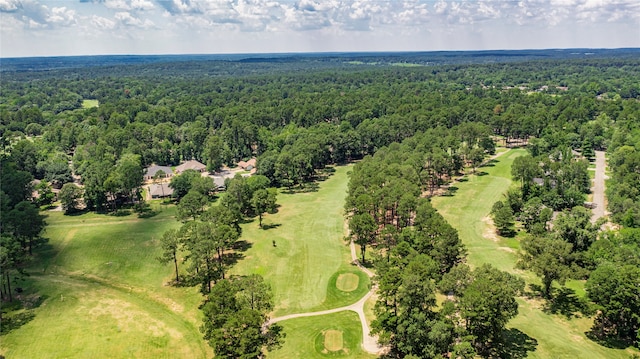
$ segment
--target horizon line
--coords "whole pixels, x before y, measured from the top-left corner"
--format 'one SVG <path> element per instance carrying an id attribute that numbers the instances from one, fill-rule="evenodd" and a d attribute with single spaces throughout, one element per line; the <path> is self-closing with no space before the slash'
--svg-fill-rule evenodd
<path id="1" fill-rule="evenodd" d="M 569 47 L 565 48 L 532 48 L 510 49 L 503 48 L 475 50 L 471 49 L 461 50 L 388 50 L 366 51 L 302 51 L 280 52 L 232 52 L 210 53 L 149 53 L 145 54 L 127 53 L 71 55 L 49 55 L 27 56 L 17 56 L 5 57 L 0 54 L 0 60 L 20 59 L 53 58 L 95 57 L 110 57 L 127 56 L 131 57 L 138 56 L 142 57 L 181 56 L 233 56 L 288 55 L 292 55 L 296 56 L 317 54 L 321 55 L 342 54 L 412 54 L 429 53 L 492 52 L 505 51 L 503 52 L 534 51 L 555 51 L 578 50 L 640 50 L 640 47 L 614 47 L 610 48 L 604 47 Z"/>

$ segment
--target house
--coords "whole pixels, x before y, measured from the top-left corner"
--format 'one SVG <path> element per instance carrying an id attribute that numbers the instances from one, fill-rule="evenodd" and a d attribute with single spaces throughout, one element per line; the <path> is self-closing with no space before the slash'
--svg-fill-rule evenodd
<path id="1" fill-rule="evenodd" d="M 226 189 L 225 182 L 225 181 L 227 177 L 219 176 L 212 176 L 213 180 L 215 186 L 217 191 L 223 191 Z"/>
<path id="2" fill-rule="evenodd" d="M 198 172 L 202 172 L 206 171 L 206 166 L 198 161 L 194 160 L 190 160 L 181 164 L 175 168 L 175 174 L 179 174 L 189 169 L 190 169 L 194 170 Z"/>
<path id="3" fill-rule="evenodd" d="M 165 166 L 152 165 L 145 169 L 144 177 L 144 180 L 151 180 L 155 177 L 157 173 L 161 171 L 164 172 L 164 176 L 161 177 L 165 178 L 169 178 L 173 175 L 173 171 L 171 167 Z"/>
<path id="4" fill-rule="evenodd" d="M 152 198 L 160 198 L 171 197 L 173 194 L 174 190 L 170 187 L 168 183 L 163 183 L 159 184 L 154 184 L 149 186 L 149 194 L 150 194 Z"/>
<path id="5" fill-rule="evenodd" d="M 238 166 L 245 170 L 249 171 L 255 168 L 256 166 L 256 158 L 252 158 L 248 161 L 240 161 L 238 164 Z"/>

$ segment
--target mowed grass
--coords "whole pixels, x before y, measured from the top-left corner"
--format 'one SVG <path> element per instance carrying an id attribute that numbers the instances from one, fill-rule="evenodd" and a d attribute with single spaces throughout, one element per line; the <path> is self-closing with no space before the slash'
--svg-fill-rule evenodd
<path id="1" fill-rule="evenodd" d="M 488 263 L 502 270 L 520 275 L 529 283 L 539 284 L 539 279 L 529 272 L 522 272 L 514 269 L 517 258 L 518 241 L 513 239 L 507 239 L 496 236 L 487 220 L 492 204 L 501 199 L 511 184 L 510 167 L 515 158 L 524 154 L 525 150 L 517 149 L 508 152 L 497 158 L 493 165 L 479 169 L 483 175 L 471 175 L 466 182 L 454 184 L 458 188 L 452 197 L 432 197 L 432 203 L 447 220 L 458 232 L 468 251 L 468 264 L 475 267 Z M 535 299 L 519 299 L 519 315 L 510 322 L 508 327 L 515 328 L 521 331 L 537 342 L 533 351 L 528 352 L 529 358 L 627 358 L 638 351 L 611 349 L 601 346 L 588 339 L 585 334 L 591 327 L 592 320 L 584 317 L 569 319 L 561 315 L 546 314 L 542 309 L 545 302 Z M 571 282 L 571 287 L 576 289 L 578 295 L 584 295 L 580 282 Z"/>
<path id="2" fill-rule="evenodd" d="M 251 248 L 244 253 L 245 257 L 232 269 L 235 274 L 247 274 L 256 273 L 262 275 L 271 286 L 275 301 L 274 316 L 333 308 L 351 304 L 361 298 L 368 291 L 370 279 L 350 264 L 350 251 L 344 239 L 345 235 L 344 204 L 350 166 L 335 167 L 335 173 L 319 184 L 318 192 L 288 194 L 282 193 L 278 195 L 279 211 L 274 214 L 267 214 L 262 222 L 270 229 L 260 229 L 256 221 L 244 225 L 242 238 L 251 244 Z M 359 276 L 357 289 L 347 292 L 337 290 L 335 283 L 339 275 L 344 273 L 353 273 Z"/>
<path id="3" fill-rule="evenodd" d="M 90 213 L 76 216 L 64 216 L 59 212 L 48 212 L 46 236 L 51 240 L 39 251 L 33 265 L 28 271 L 31 275 L 22 285 L 26 291 L 25 296 L 41 296 L 45 300 L 34 311 L 35 317 L 25 325 L 8 333 L 1 338 L 0 352 L 7 358 L 171 358 L 179 357 L 202 358 L 212 356 L 198 329 L 200 323 L 198 306 L 202 299 L 196 288 L 175 288 L 164 285 L 174 274 L 170 265 L 162 265 L 154 259 L 159 255 L 158 240 L 165 230 L 179 225 L 174 219 L 175 207 L 164 207 L 155 217 L 140 220 L 137 216 L 115 217 Z"/>
<path id="4" fill-rule="evenodd" d="M 362 331 L 360 322 L 356 313 L 349 311 L 345 311 L 337 313 L 315 317 L 307 317 L 288 320 L 280 323 L 287 334 L 283 347 L 268 353 L 268 358 L 281 358 L 285 359 L 298 358 L 345 358 L 360 359 L 375 358 L 376 356 L 366 353 L 361 349 Z M 331 349 L 337 349 L 338 339 L 342 339 L 341 349 L 333 351 L 328 350 L 327 343 Z"/>

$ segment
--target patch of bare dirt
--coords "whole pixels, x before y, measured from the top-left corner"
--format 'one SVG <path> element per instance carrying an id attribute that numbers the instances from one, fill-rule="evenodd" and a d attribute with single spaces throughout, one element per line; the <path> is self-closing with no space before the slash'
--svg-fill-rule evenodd
<path id="1" fill-rule="evenodd" d="M 496 229 L 493 221 L 489 216 L 485 216 L 482 220 L 483 223 L 485 223 L 485 229 L 483 232 L 483 237 L 489 239 L 490 239 L 495 242 L 496 242 L 500 241 L 496 233 Z"/>

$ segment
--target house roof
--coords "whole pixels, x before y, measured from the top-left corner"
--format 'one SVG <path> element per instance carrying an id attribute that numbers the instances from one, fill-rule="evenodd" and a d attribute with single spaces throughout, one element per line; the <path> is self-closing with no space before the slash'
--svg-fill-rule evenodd
<path id="1" fill-rule="evenodd" d="M 202 171 L 207 168 L 206 167 L 206 166 L 198 161 L 194 160 L 189 160 L 176 167 L 175 170 L 177 173 L 181 173 L 185 171 L 185 170 L 192 169 L 198 171 Z"/>
<path id="2" fill-rule="evenodd" d="M 154 184 L 149 187 L 150 193 L 152 197 L 155 197 L 170 196 L 173 194 L 174 190 L 170 188 L 168 183 L 162 183 L 160 184 Z"/>
<path id="3" fill-rule="evenodd" d="M 165 166 L 152 165 L 145 169 L 145 173 L 144 176 L 151 177 L 156 176 L 157 172 L 162 171 L 167 175 L 173 174 L 173 169 L 172 171 L 171 167 Z"/>
<path id="4" fill-rule="evenodd" d="M 213 181 L 215 185 L 217 188 L 224 187 L 226 178 L 225 177 L 217 176 L 213 176 Z"/>
<path id="5" fill-rule="evenodd" d="M 244 169 L 251 170 L 249 169 L 256 167 L 256 158 L 251 158 L 250 160 L 246 161 L 242 161 L 238 162 L 238 166 Z M 251 168 L 249 168 L 250 166 Z"/>

